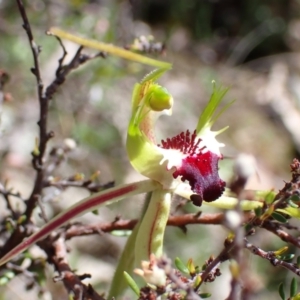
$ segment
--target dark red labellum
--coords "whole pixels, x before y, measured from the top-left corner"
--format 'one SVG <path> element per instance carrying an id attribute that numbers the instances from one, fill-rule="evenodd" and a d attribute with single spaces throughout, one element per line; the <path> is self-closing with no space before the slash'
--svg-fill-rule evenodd
<path id="1" fill-rule="evenodd" d="M 193 192 L 197 193 L 204 200 L 208 202 L 212 202 L 220 197 L 224 191 L 226 183 L 220 179 L 218 172 L 218 166 L 219 156 L 211 152 L 204 153 L 200 153 L 196 155 L 186 157 L 183 161 L 181 168 L 178 168 L 173 174 L 174 178 L 181 176 L 182 181 L 187 180 L 189 183 Z"/>

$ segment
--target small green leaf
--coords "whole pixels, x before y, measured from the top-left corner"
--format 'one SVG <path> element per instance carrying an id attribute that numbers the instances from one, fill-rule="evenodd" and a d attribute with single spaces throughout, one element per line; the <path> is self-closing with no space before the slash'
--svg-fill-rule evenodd
<path id="1" fill-rule="evenodd" d="M 274 252 L 275 257 L 276 256 L 280 256 L 284 254 L 284 253 L 288 251 L 288 246 L 285 246 L 275 251 Z"/>
<path id="2" fill-rule="evenodd" d="M 294 208 L 290 206 L 287 207 L 283 209 L 278 209 L 275 211 L 280 212 L 281 212 L 298 219 L 300 219 L 300 209 L 298 208 Z"/>
<path id="3" fill-rule="evenodd" d="M 18 218 L 17 223 L 19 225 L 23 224 L 26 220 L 27 219 L 26 215 L 22 215 Z"/>
<path id="4" fill-rule="evenodd" d="M 94 209 L 96 210 L 92 210 L 92 213 L 95 215 L 99 215 L 98 210 L 99 209 Z"/>
<path id="5" fill-rule="evenodd" d="M 266 204 L 270 204 L 274 202 L 275 198 L 275 196 L 276 194 L 272 191 L 266 195 L 264 201 L 265 199 Z"/>
<path id="6" fill-rule="evenodd" d="M 200 287 L 199 286 L 202 280 L 201 276 L 198 274 L 195 279 L 193 285 L 194 288 Z"/>
<path id="7" fill-rule="evenodd" d="M 125 280 L 126 280 L 129 286 L 138 297 L 140 295 L 140 291 L 138 286 L 132 277 L 125 271 L 124 272 Z"/>
<path id="8" fill-rule="evenodd" d="M 291 261 L 295 256 L 295 254 L 289 254 L 279 257 L 282 259 L 280 260 L 287 261 Z"/>
<path id="9" fill-rule="evenodd" d="M 189 271 L 189 273 L 191 276 L 195 275 L 196 272 L 194 263 L 192 258 L 191 258 L 188 260 L 187 267 Z"/>
<path id="10" fill-rule="evenodd" d="M 202 293 L 198 295 L 203 299 L 211 297 L 211 294 L 209 293 Z"/>
<path id="11" fill-rule="evenodd" d="M 278 291 L 280 296 L 282 300 L 285 300 L 285 295 L 283 283 L 280 283 Z"/>
<path id="12" fill-rule="evenodd" d="M 287 223 L 287 219 L 281 214 L 277 212 L 273 212 L 271 215 L 275 220 L 281 223 Z"/>
<path id="13" fill-rule="evenodd" d="M 249 223 L 245 225 L 245 230 L 246 234 L 250 232 L 250 231 L 253 227 L 253 225 Z"/>
<path id="14" fill-rule="evenodd" d="M 176 257 L 175 260 L 175 265 L 179 271 L 183 272 L 181 273 L 189 274 L 189 271 L 185 264 L 183 263 L 179 257 Z"/>
<path id="15" fill-rule="evenodd" d="M 293 194 L 290 198 L 291 201 L 298 202 L 300 201 L 300 199 L 299 195 L 294 194 L 294 196 Z"/>
<path id="16" fill-rule="evenodd" d="M 294 208 L 298 208 L 298 205 L 291 200 L 288 200 L 288 204 L 289 206 Z"/>
<path id="17" fill-rule="evenodd" d="M 262 214 L 262 207 L 258 207 L 254 210 L 256 217 L 260 217 Z"/>
<path id="18" fill-rule="evenodd" d="M 294 297 L 297 293 L 297 282 L 295 278 L 293 278 L 291 282 L 290 289 L 290 297 Z"/>

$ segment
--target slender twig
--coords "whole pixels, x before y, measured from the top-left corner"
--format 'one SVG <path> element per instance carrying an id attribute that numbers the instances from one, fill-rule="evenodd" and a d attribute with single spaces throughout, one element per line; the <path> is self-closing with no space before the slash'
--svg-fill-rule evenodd
<path id="1" fill-rule="evenodd" d="M 24 201 L 19 193 L 14 193 L 6 188 L 1 182 L 0 184 L 0 193 L 3 197 L 5 199 L 7 208 L 10 212 L 13 219 L 17 219 L 18 218 L 18 214 L 15 210 L 11 204 L 10 196 L 11 197 L 15 197 L 21 200 L 22 201 Z"/>
<path id="2" fill-rule="evenodd" d="M 45 211 L 44 206 L 40 197 L 39 196 L 38 202 L 37 202 L 40 209 L 41 210 L 39 215 L 44 221 L 46 223 L 49 221 Z"/>
<path id="3" fill-rule="evenodd" d="M 48 260 L 55 268 L 59 275 L 54 278 L 54 281 L 62 281 L 65 287 L 69 293 L 73 293 L 74 297 L 72 298 L 75 300 L 89 299 L 90 300 L 104 300 L 104 298 L 97 293 L 92 287 L 91 285 L 85 285 L 81 280 L 91 276 L 84 273 L 84 276 L 77 275 L 73 272 L 68 263 L 67 258 L 67 251 L 64 238 L 60 237 L 56 239 L 49 239 L 39 242 L 39 246 L 46 251 Z"/>
<path id="4" fill-rule="evenodd" d="M 28 18 L 22 0 L 16 0 L 17 2 L 20 13 L 23 20 L 23 27 L 28 37 L 33 57 L 34 62 L 34 66 L 31 70 L 35 77 L 36 78 L 38 98 L 40 106 L 40 118 L 38 122 L 39 130 L 38 151 L 33 151 L 32 156 L 33 156 L 32 161 L 33 166 L 36 171 L 36 177 L 33 189 L 31 194 L 27 202 L 25 214 L 29 223 L 29 221 L 36 204 L 37 198 L 41 193 L 42 188 L 43 174 L 43 160 L 46 149 L 46 145 L 48 141 L 52 134 L 48 133 L 47 127 L 48 109 L 49 104 L 48 100 L 44 95 L 44 87 L 41 76 L 39 63 L 39 59 L 40 47 L 35 43 L 34 38 Z"/>
<path id="5" fill-rule="evenodd" d="M 87 235 L 98 234 L 102 232 L 111 232 L 117 230 L 132 230 L 138 221 L 137 219 L 131 220 L 125 220 L 119 219 L 112 222 L 91 224 L 84 225 L 82 224 L 73 224 L 68 226 L 65 234 L 66 240 L 70 239 L 77 236 L 82 236 Z M 167 223 L 168 226 L 180 227 L 188 225 L 197 224 L 205 224 L 218 225 L 222 224 L 224 215 L 222 213 L 218 213 L 212 214 L 208 213 L 199 215 L 198 213 L 194 214 L 189 214 L 174 216 L 170 216 Z"/>
<path id="6" fill-rule="evenodd" d="M 219 267 L 220 265 L 220 264 L 229 259 L 229 253 L 232 249 L 233 247 L 231 243 L 230 245 L 226 245 L 224 248 L 216 258 L 211 262 L 210 262 L 201 275 L 201 281 L 199 285 L 197 287 L 198 290 L 200 287 L 206 280 L 209 276 L 210 273 L 214 271 L 213 270 Z"/>
<path id="7" fill-rule="evenodd" d="M 265 251 L 254 245 L 248 242 L 249 241 L 245 238 L 244 242 L 245 248 L 255 255 L 259 256 L 264 259 L 268 260 L 273 266 L 280 266 L 289 270 L 296 274 L 298 276 L 300 276 L 300 270 L 296 264 L 286 262 L 286 261 L 281 260 L 275 256 L 274 252 L 272 251 Z"/>
<path id="8" fill-rule="evenodd" d="M 44 181 L 44 187 L 48 187 L 51 186 L 56 187 L 60 189 L 64 189 L 70 187 L 74 187 L 83 188 L 88 190 L 91 192 L 98 192 L 105 189 L 110 188 L 114 186 L 114 181 L 111 181 L 107 183 L 103 184 L 101 184 L 95 183 L 89 180 L 83 180 L 85 181 L 80 180 L 76 181 L 70 180 L 62 180 L 60 181 Z"/>
<path id="9" fill-rule="evenodd" d="M 295 246 L 298 248 L 300 248 L 300 240 L 294 237 L 280 228 L 281 225 L 277 223 L 272 222 L 268 220 L 267 220 L 263 222 L 261 226 L 265 229 L 273 233 L 278 236 L 282 240 Z"/>

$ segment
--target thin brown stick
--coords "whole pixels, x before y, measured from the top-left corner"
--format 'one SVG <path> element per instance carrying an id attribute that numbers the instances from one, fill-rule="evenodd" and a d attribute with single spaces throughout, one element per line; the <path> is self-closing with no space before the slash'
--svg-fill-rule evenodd
<path id="1" fill-rule="evenodd" d="M 105 299 L 95 291 L 91 285 L 86 285 L 81 281 L 85 278 L 89 278 L 91 276 L 87 274 L 81 275 L 76 275 L 71 269 L 68 263 L 67 258 L 67 251 L 64 238 L 60 237 L 54 241 L 51 238 L 38 244 L 45 250 L 47 254 L 48 260 L 55 268 L 59 275 L 54 278 L 54 281 L 62 281 L 64 285 L 68 292 L 73 294 L 73 300 L 83 300 L 87 299 L 92 300 L 103 300 Z"/>
<path id="2" fill-rule="evenodd" d="M 34 186 L 30 196 L 26 204 L 26 209 L 25 213 L 28 223 L 36 204 L 38 197 L 41 193 L 43 186 L 42 184 L 43 180 L 43 160 L 46 149 L 47 141 L 51 138 L 53 134 L 49 133 L 47 127 L 48 109 L 49 103 L 47 99 L 44 94 L 44 87 L 41 75 L 39 63 L 39 59 L 40 47 L 35 43 L 34 38 L 24 5 L 22 0 L 16 0 L 23 22 L 23 27 L 28 37 L 29 42 L 33 57 L 34 66 L 31 70 L 34 75 L 36 79 L 37 85 L 37 91 L 39 103 L 40 111 L 40 118 L 38 122 L 39 130 L 38 151 L 34 151 L 31 156 L 33 156 L 32 161 L 33 166 L 36 171 L 36 176 Z"/>
<path id="3" fill-rule="evenodd" d="M 130 230 L 134 228 L 138 221 L 137 219 L 133 220 L 124 220 L 120 219 L 112 222 L 91 224 L 87 225 L 79 224 L 73 224 L 66 230 L 65 234 L 66 240 L 70 239 L 77 236 L 83 236 L 87 235 L 98 234 L 102 232 L 111 232 L 115 230 Z M 166 225 L 171 226 L 180 227 L 193 224 L 205 224 L 218 225 L 222 224 L 223 218 L 223 213 L 208 214 L 189 214 L 174 216 L 170 216 Z"/>
<path id="4" fill-rule="evenodd" d="M 296 264 L 286 262 L 276 257 L 273 251 L 265 251 L 254 245 L 250 243 L 249 243 L 247 239 L 245 239 L 244 242 L 245 248 L 255 255 L 267 260 L 274 266 L 280 266 L 289 270 L 296 274 L 298 276 L 300 276 L 300 270 Z"/>

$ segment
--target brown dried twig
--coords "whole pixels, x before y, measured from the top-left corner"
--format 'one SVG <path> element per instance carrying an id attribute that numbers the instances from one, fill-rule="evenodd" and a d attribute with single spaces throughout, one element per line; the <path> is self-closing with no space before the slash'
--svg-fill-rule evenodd
<path id="1" fill-rule="evenodd" d="M 81 275 L 76 275 L 72 269 L 69 266 L 66 256 L 67 256 L 67 251 L 65 243 L 65 239 L 61 236 L 62 237 L 48 239 L 41 242 L 39 242 L 39 246 L 47 253 L 47 257 L 50 264 L 54 266 L 59 275 L 53 278 L 54 282 L 62 281 L 64 285 L 68 292 L 73 294 L 73 300 L 103 300 L 105 299 L 95 291 L 91 285 L 87 285 L 82 282 L 83 279 L 91 277 L 87 274 Z"/>
<path id="2" fill-rule="evenodd" d="M 248 242 L 248 241 L 245 237 L 244 242 L 245 248 L 255 255 L 267 260 L 274 266 L 280 266 L 289 270 L 296 274 L 298 276 L 300 276 L 300 271 L 299 267 L 295 264 L 291 263 L 289 263 L 280 259 L 275 255 L 274 251 L 265 251 L 254 245 Z"/>
<path id="3" fill-rule="evenodd" d="M 91 224 L 86 225 L 80 224 L 73 224 L 68 226 L 65 232 L 66 241 L 67 240 L 77 236 L 81 236 L 94 234 L 98 234 L 104 232 L 111 232 L 117 230 L 132 230 L 138 221 L 137 219 L 131 220 L 125 220 L 119 219 L 112 222 Z M 200 215 L 197 213 L 195 214 L 188 214 L 182 215 L 170 216 L 167 223 L 168 226 L 182 227 L 183 226 L 195 224 L 205 224 L 218 225 L 222 224 L 224 216 L 223 213 L 216 213 L 212 214 L 208 213 L 204 213 Z M 246 218 L 252 218 L 252 215 L 246 214 Z"/>

